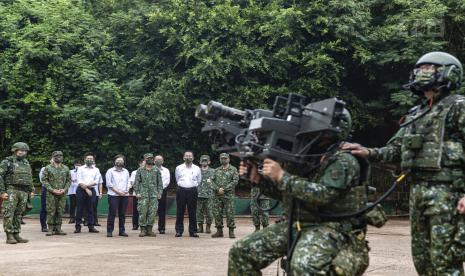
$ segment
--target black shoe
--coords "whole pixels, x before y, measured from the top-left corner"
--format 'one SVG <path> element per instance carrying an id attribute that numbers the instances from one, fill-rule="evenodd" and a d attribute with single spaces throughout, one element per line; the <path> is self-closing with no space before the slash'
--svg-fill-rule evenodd
<path id="1" fill-rule="evenodd" d="M 138 230 L 138 226 L 133 226 L 132 230 Z"/>
<path id="2" fill-rule="evenodd" d="M 165 230 L 159 230 L 160 235 L 161 234 L 165 234 Z"/>
<path id="3" fill-rule="evenodd" d="M 71 224 L 75 223 L 75 218 L 72 218 L 69 220 L 69 224 Z"/>
<path id="4" fill-rule="evenodd" d="M 176 232 L 175 237 L 182 237 L 182 234 L 181 233 L 177 233 Z"/>
<path id="5" fill-rule="evenodd" d="M 89 231 L 89 233 L 99 233 L 99 231 L 98 230 L 94 228 L 90 228 Z"/>
<path id="6" fill-rule="evenodd" d="M 81 233 L 81 229 L 80 228 L 76 228 L 74 232 L 75 233 Z"/>
<path id="7" fill-rule="evenodd" d="M 41 230 L 41 232 L 48 232 L 48 228 L 46 227 L 42 227 Z"/>
<path id="8" fill-rule="evenodd" d="M 106 234 L 107 237 L 112 237 L 112 232 L 107 232 L 107 236 Z"/>
<path id="9" fill-rule="evenodd" d="M 119 236 L 128 237 L 128 234 L 124 232 L 120 232 L 119 235 Z"/>
<path id="10" fill-rule="evenodd" d="M 197 233 L 193 233 L 188 236 L 192 237 L 199 238 L 199 235 Z"/>

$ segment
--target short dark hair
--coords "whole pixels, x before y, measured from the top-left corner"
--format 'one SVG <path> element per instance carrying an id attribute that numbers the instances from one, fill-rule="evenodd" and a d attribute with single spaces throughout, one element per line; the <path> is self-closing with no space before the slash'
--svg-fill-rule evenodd
<path id="1" fill-rule="evenodd" d="M 77 158 L 74 162 L 74 164 L 78 164 L 82 165 L 82 160 L 78 159 Z"/>
<path id="2" fill-rule="evenodd" d="M 96 157 L 95 154 L 92 152 L 86 152 L 83 156 L 84 160 L 87 156 L 92 156 L 94 159 L 95 161 Z"/>
<path id="3" fill-rule="evenodd" d="M 186 153 L 191 153 L 194 157 L 194 152 L 191 150 L 187 150 L 183 153 L 183 157 Z"/>
<path id="4" fill-rule="evenodd" d="M 116 155 L 115 155 L 113 159 L 113 163 L 115 163 L 116 159 L 121 158 L 123 158 L 123 161 L 126 162 L 126 159 L 124 155 L 122 154 L 118 154 Z"/>

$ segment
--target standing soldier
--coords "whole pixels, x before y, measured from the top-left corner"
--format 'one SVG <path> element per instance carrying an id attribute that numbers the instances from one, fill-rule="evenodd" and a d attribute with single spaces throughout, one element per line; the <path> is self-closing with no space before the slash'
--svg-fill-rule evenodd
<path id="1" fill-rule="evenodd" d="M 144 154 L 145 166 L 138 169 L 135 177 L 134 188 L 135 193 L 138 200 L 138 205 L 140 232 L 139 237 L 149 236 L 150 237 L 155 237 L 156 235 L 153 231 L 153 227 L 157 213 L 158 201 L 161 197 L 163 190 L 163 185 L 160 171 L 154 165 L 154 155 L 151 153 Z"/>
<path id="2" fill-rule="evenodd" d="M 411 76 L 410 83 L 406 85 L 413 93 L 421 97 L 421 104 L 411 109 L 400 129 L 384 148 L 365 148 L 358 144 L 346 144 L 342 147 L 361 157 L 368 157 L 372 162 L 399 163 L 402 170 L 407 176 L 407 181 L 411 184 L 409 200 L 412 242 L 412 254 L 415 268 L 420 275 L 464 275 L 463 262 L 465 258 L 465 220 L 463 214 L 465 214 L 465 157 L 464 152 L 465 130 L 465 99 L 462 95 L 450 94 L 451 90 L 458 90 L 461 85 L 463 69 L 459 60 L 450 54 L 442 52 L 431 52 L 422 56 L 417 62 Z"/>
<path id="3" fill-rule="evenodd" d="M 60 151 L 54 151 L 52 154 L 52 163 L 45 167 L 42 179 L 43 185 L 47 191 L 46 199 L 47 217 L 48 231 L 46 236 L 59 235 L 66 235 L 66 233 L 61 230 L 62 222 L 62 218 L 66 202 L 66 197 L 65 195 L 71 183 L 69 168 L 62 164 L 63 160 L 63 153 Z"/>
<path id="4" fill-rule="evenodd" d="M 256 186 L 252 186 L 251 191 L 251 200 L 250 205 L 252 216 L 253 223 L 255 227 L 255 232 L 259 231 L 260 229 L 260 225 L 262 225 L 262 228 L 266 228 L 268 226 L 269 222 L 269 216 L 268 211 L 263 211 L 270 208 L 270 200 L 269 198 L 262 195 L 261 194 L 260 201 L 261 202 L 257 202 L 257 198 L 260 192 L 260 188 Z"/>
<path id="5" fill-rule="evenodd" d="M 23 243 L 29 242 L 18 235 L 21 231 L 21 216 L 25 209 L 28 198 L 28 194 L 33 195 L 34 188 L 32 178 L 31 168 L 26 158 L 29 148 L 27 144 L 22 142 L 18 142 L 13 145 L 11 150 L 13 155 L 4 159 L 0 164 L 0 195 L 3 200 L 3 224 L 7 237 L 6 243 L 10 244 Z"/>
<path id="6" fill-rule="evenodd" d="M 235 188 L 239 180 L 239 175 L 237 169 L 230 164 L 229 154 L 225 153 L 220 153 L 220 160 L 221 166 L 215 170 L 212 188 L 215 194 L 213 201 L 213 211 L 215 222 L 215 227 L 217 228 L 217 232 L 211 236 L 214 238 L 223 237 L 223 213 L 226 213 L 227 225 L 229 229 L 229 238 L 235 238 L 234 231 L 235 226 L 234 217 L 234 206 Z"/>
<path id="7" fill-rule="evenodd" d="M 206 226 L 205 233 L 211 233 L 212 213 L 212 206 L 211 199 L 213 195 L 212 184 L 212 180 L 215 169 L 209 167 L 210 163 L 210 157 L 207 155 L 201 155 L 200 160 L 202 177 L 201 183 L 198 188 L 197 213 L 197 221 L 199 229 L 197 233 L 203 233 L 203 224 L 205 220 Z"/>

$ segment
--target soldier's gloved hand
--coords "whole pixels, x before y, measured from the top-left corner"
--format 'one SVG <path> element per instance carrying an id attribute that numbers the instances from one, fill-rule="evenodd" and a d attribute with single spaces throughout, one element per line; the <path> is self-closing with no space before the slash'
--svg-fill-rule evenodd
<path id="1" fill-rule="evenodd" d="M 465 197 L 462 197 L 459 201 L 457 207 L 457 211 L 458 209 L 459 214 L 463 214 L 461 215 L 465 214 Z"/>
<path id="2" fill-rule="evenodd" d="M 9 195 L 7 194 L 9 193 L 2 193 L 0 196 L 3 200 L 8 200 Z"/>
<path id="3" fill-rule="evenodd" d="M 262 172 L 263 175 L 268 178 L 273 182 L 277 183 L 277 182 L 281 181 L 282 178 L 284 174 L 284 171 L 279 163 L 271 159 L 268 158 L 264 160 L 264 162 Z"/>
<path id="4" fill-rule="evenodd" d="M 239 168 L 239 175 L 243 177 L 244 177 L 248 176 L 249 180 L 250 181 L 255 184 L 257 184 L 260 182 L 261 178 L 260 174 L 258 172 L 258 167 L 256 163 L 252 161 L 248 160 L 246 161 L 241 161 Z"/>
<path id="5" fill-rule="evenodd" d="M 364 147 L 359 144 L 355 143 L 348 143 L 346 142 L 341 145 L 341 149 L 345 150 L 349 150 L 353 155 L 358 156 L 363 158 L 367 158 L 368 157 L 370 153 L 368 149 Z"/>

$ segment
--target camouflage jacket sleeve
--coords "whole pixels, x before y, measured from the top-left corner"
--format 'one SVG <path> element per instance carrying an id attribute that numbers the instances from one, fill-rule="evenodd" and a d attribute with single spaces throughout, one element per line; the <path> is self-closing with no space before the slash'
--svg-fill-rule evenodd
<path id="1" fill-rule="evenodd" d="M 369 149 L 370 153 L 368 158 L 371 162 L 390 163 L 399 163 L 401 156 L 401 151 L 402 139 L 404 134 L 405 128 L 401 128 L 388 142 L 386 146 L 381 148 L 373 148 Z"/>
<path id="2" fill-rule="evenodd" d="M 216 190 L 217 192 L 219 188 L 217 183 L 218 183 L 216 176 L 217 170 L 218 169 L 213 169 L 214 171 L 212 173 L 211 182 L 211 186 L 210 184 L 211 190 L 214 192 L 212 193 L 216 193 Z"/>
<path id="3" fill-rule="evenodd" d="M 277 188 L 282 191 L 286 191 L 292 196 L 308 203 L 319 206 L 328 204 L 338 198 L 350 185 L 354 178 L 354 172 L 359 171 L 359 167 L 355 168 L 354 166 L 359 166 L 358 163 L 354 164 L 352 160 L 348 159 L 349 154 L 343 154 L 327 166 L 321 174 L 317 183 L 307 179 L 292 175 L 286 172 L 284 175 L 282 180 L 277 184 Z"/>
<path id="4" fill-rule="evenodd" d="M 447 120 L 447 125 L 451 126 L 453 130 L 457 130 L 456 131 L 461 137 L 459 139 L 465 143 L 465 100 L 460 100 L 453 106 L 448 115 Z M 465 155 L 464 157 L 463 156 L 465 162 Z"/>
<path id="5" fill-rule="evenodd" d="M 4 179 L 6 176 L 8 172 L 8 160 L 3 160 L 0 164 L 0 194 L 6 192 L 5 180 Z"/>
<path id="6" fill-rule="evenodd" d="M 139 168 L 136 172 L 135 180 L 133 186 L 134 191 L 135 195 L 139 195 L 140 189 L 140 184 L 141 174 Z"/>
<path id="7" fill-rule="evenodd" d="M 283 191 L 279 190 L 276 185 L 267 179 L 265 179 L 263 178 L 258 185 L 258 188 L 259 186 L 261 192 L 268 197 L 272 198 L 279 201 L 283 201 Z"/>
<path id="8" fill-rule="evenodd" d="M 51 193 L 54 189 L 51 185 L 50 180 L 50 173 L 48 167 L 49 166 L 45 167 L 43 174 L 42 181 L 43 186 L 45 187 L 47 191 Z"/>
<path id="9" fill-rule="evenodd" d="M 239 176 L 238 172 L 236 168 L 231 166 L 232 176 L 232 178 L 230 182 L 224 187 L 225 192 L 233 193 L 239 181 Z"/>

